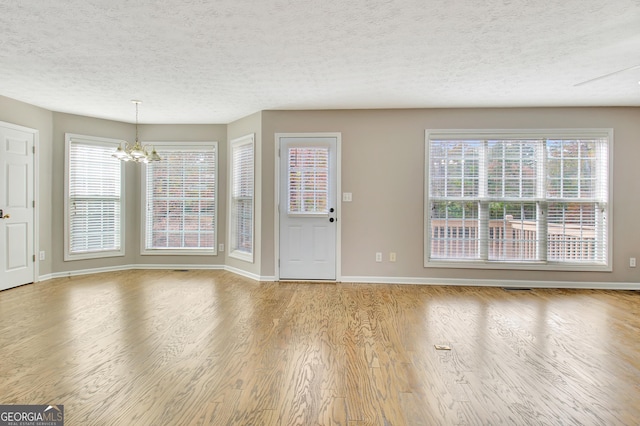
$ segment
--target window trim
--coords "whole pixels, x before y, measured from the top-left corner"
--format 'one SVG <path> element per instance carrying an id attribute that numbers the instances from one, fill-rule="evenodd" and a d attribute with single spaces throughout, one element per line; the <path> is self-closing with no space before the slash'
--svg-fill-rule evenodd
<path id="1" fill-rule="evenodd" d="M 424 239 L 423 252 L 424 268 L 452 268 L 518 270 L 612 272 L 613 232 L 612 222 L 613 214 L 613 178 L 614 132 L 612 128 L 595 128 L 575 129 L 566 129 L 425 129 L 424 155 L 423 232 Z M 431 239 L 430 226 L 431 219 L 430 215 L 429 180 L 430 174 L 429 163 L 429 140 L 439 137 L 469 139 L 478 139 L 495 137 L 502 138 L 512 137 L 515 139 L 544 137 L 549 138 L 557 137 L 562 138 L 583 138 L 606 137 L 608 141 L 607 187 L 608 191 L 608 197 L 605 210 L 606 220 L 607 246 L 606 261 L 604 265 L 564 262 L 540 261 L 523 262 L 509 261 L 459 259 L 429 259 Z"/>
<path id="2" fill-rule="evenodd" d="M 229 146 L 229 157 L 228 164 L 229 176 L 228 199 L 228 209 L 229 213 L 228 228 L 228 239 L 229 257 L 251 263 L 254 263 L 255 239 L 255 132 L 247 135 L 231 140 Z M 233 192 L 234 178 L 234 171 L 233 152 L 234 148 L 244 146 L 250 144 L 252 152 L 253 167 L 251 171 L 252 186 L 251 207 L 252 212 L 251 223 L 251 253 L 235 249 L 235 228 L 237 221 L 233 210 L 234 202 Z"/>
<path id="3" fill-rule="evenodd" d="M 96 251 L 79 254 L 71 253 L 70 248 L 70 208 L 69 202 L 70 200 L 70 148 L 72 142 L 81 142 L 87 145 L 112 146 L 114 151 L 125 141 L 117 139 L 84 135 L 69 133 L 65 133 L 65 140 L 64 195 L 64 250 L 63 261 L 69 261 L 115 257 L 120 257 L 125 256 L 125 221 L 126 212 L 125 171 L 125 166 L 121 163 L 120 169 L 120 250 L 114 250 Z"/>
<path id="4" fill-rule="evenodd" d="M 213 249 L 187 248 L 178 249 L 174 248 L 162 249 L 146 249 L 146 229 L 147 225 L 146 216 L 147 188 L 146 189 L 147 177 L 147 164 L 142 164 L 140 180 L 141 184 L 140 189 L 140 255 L 157 255 L 210 256 L 214 256 L 218 254 L 217 246 L 218 234 L 219 184 L 218 182 L 219 168 L 219 153 L 217 141 L 182 142 L 170 141 L 141 141 L 142 144 L 151 145 L 159 151 L 166 150 L 173 150 L 182 151 L 191 149 L 200 151 L 203 148 L 209 148 L 213 150 L 215 155 L 214 168 L 215 166 L 214 177 L 215 182 L 214 189 L 215 198 L 214 219 L 214 236 Z"/>

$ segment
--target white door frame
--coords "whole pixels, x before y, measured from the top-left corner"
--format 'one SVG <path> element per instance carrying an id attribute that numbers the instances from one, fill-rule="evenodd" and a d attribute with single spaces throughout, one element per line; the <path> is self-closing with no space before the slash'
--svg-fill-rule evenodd
<path id="1" fill-rule="evenodd" d="M 39 243 L 39 208 L 40 204 L 39 187 L 39 130 L 18 125 L 11 123 L 0 121 L 0 126 L 6 128 L 33 134 L 34 138 L 34 146 L 33 169 L 32 178 L 34 202 L 35 205 L 33 209 L 33 255 L 35 259 L 33 271 L 33 281 L 34 283 L 39 281 L 39 254 L 40 250 Z M 48 256 L 52 256 L 51 252 Z"/>
<path id="2" fill-rule="evenodd" d="M 279 264 L 280 256 L 280 218 L 279 209 L 281 180 L 280 177 L 280 150 L 282 138 L 310 138 L 327 137 L 336 138 L 336 200 L 337 206 L 336 225 L 336 282 L 341 282 L 341 247 L 342 201 L 341 178 L 341 132 L 318 132 L 316 133 L 275 133 L 275 153 L 274 194 L 274 230 L 275 254 L 274 258 L 275 262 L 275 277 L 276 281 L 280 281 L 280 268 Z"/>

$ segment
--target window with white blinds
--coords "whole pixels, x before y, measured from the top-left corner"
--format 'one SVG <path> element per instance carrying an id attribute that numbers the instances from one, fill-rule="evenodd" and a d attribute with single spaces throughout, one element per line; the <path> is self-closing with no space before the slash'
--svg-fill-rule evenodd
<path id="1" fill-rule="evenodd" d="M 254 135 L 252 134 L 231 141 L 230 199 L 229 218 L 230 223 L 229 236 L 229 256 L 253 263 L 253 255 L 254 205 Z"/>
<path id="2" fill-rule="evenodd" d="M 288 214 L 328 214 L 329 180 L 329 149 L 322 147 L 290 147 L 288 153 Z"/>
<path id="3" fill-rule="evenodd" d="M 483 266 L 550 269 L 605 270 L 610 268 L 609 218 L 609 153 L 612 142 L 612 130 L 594 130 L 508 131 L 426 131 L 426 168 L 425 266 L 440 266 L 452 260 L 456 266 Z"/>
<path id="4" fill-rule="evenodd" d="M 123 167 L 122 162 L 111 156 L 121 142 L 118 140 L 71 134 L 65 134 L 66 151 L 65 208 L 65 260 L 73 260 L 124 255 L 123 238 L 123 208 L 124 204 Z"/>
<path id="5" fill-rule="evenodd" d="M 162 160 L 144 165 L 142 184 L 143 201 L 143 241 L 142 254 L 216 254 L 216 213 L 217 191 L 217 146 L 216 142 L 188 143 L 177 143 L 159 142 L 153 144 Z"/>

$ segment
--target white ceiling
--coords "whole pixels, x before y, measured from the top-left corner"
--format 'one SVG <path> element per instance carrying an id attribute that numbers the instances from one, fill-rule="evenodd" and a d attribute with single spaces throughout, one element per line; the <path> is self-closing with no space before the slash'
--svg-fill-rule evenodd
<path id="1" fill-rule="evenodd" d="M 567 106 L 640 106 L 640 67 L 580 86 L 574 84 L 640 64 L 640 0 L 483 0 L 121 0 L 0 0 L 0 94 L 51 110 L 130 122 L 136 118 L 131 99 L 141 99 L 140 118 L 141 123 L 227 123 L 263 109 L 322 109 L 345 108 Z"/>

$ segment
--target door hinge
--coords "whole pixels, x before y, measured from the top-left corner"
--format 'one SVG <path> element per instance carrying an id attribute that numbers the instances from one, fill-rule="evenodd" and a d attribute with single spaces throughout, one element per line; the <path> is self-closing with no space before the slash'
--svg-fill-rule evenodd
<path id="1" fill-rule="evenodd" d="M 32 150 L 32 151 L 34 155 L 36 151 L 36 147 L 34 146 L 33 145 Z"/>
<path id="2" fill-rule="evenodd" d="M 34 209 L 35 207 L 35 200 L 33 200 L 32 205 Z"/>
<path id="3" fill-rule="evenodd" d="M 37 261 L 36 260 L 36 256 L 34 253 L 33 258 L 33 262 Z"/>

